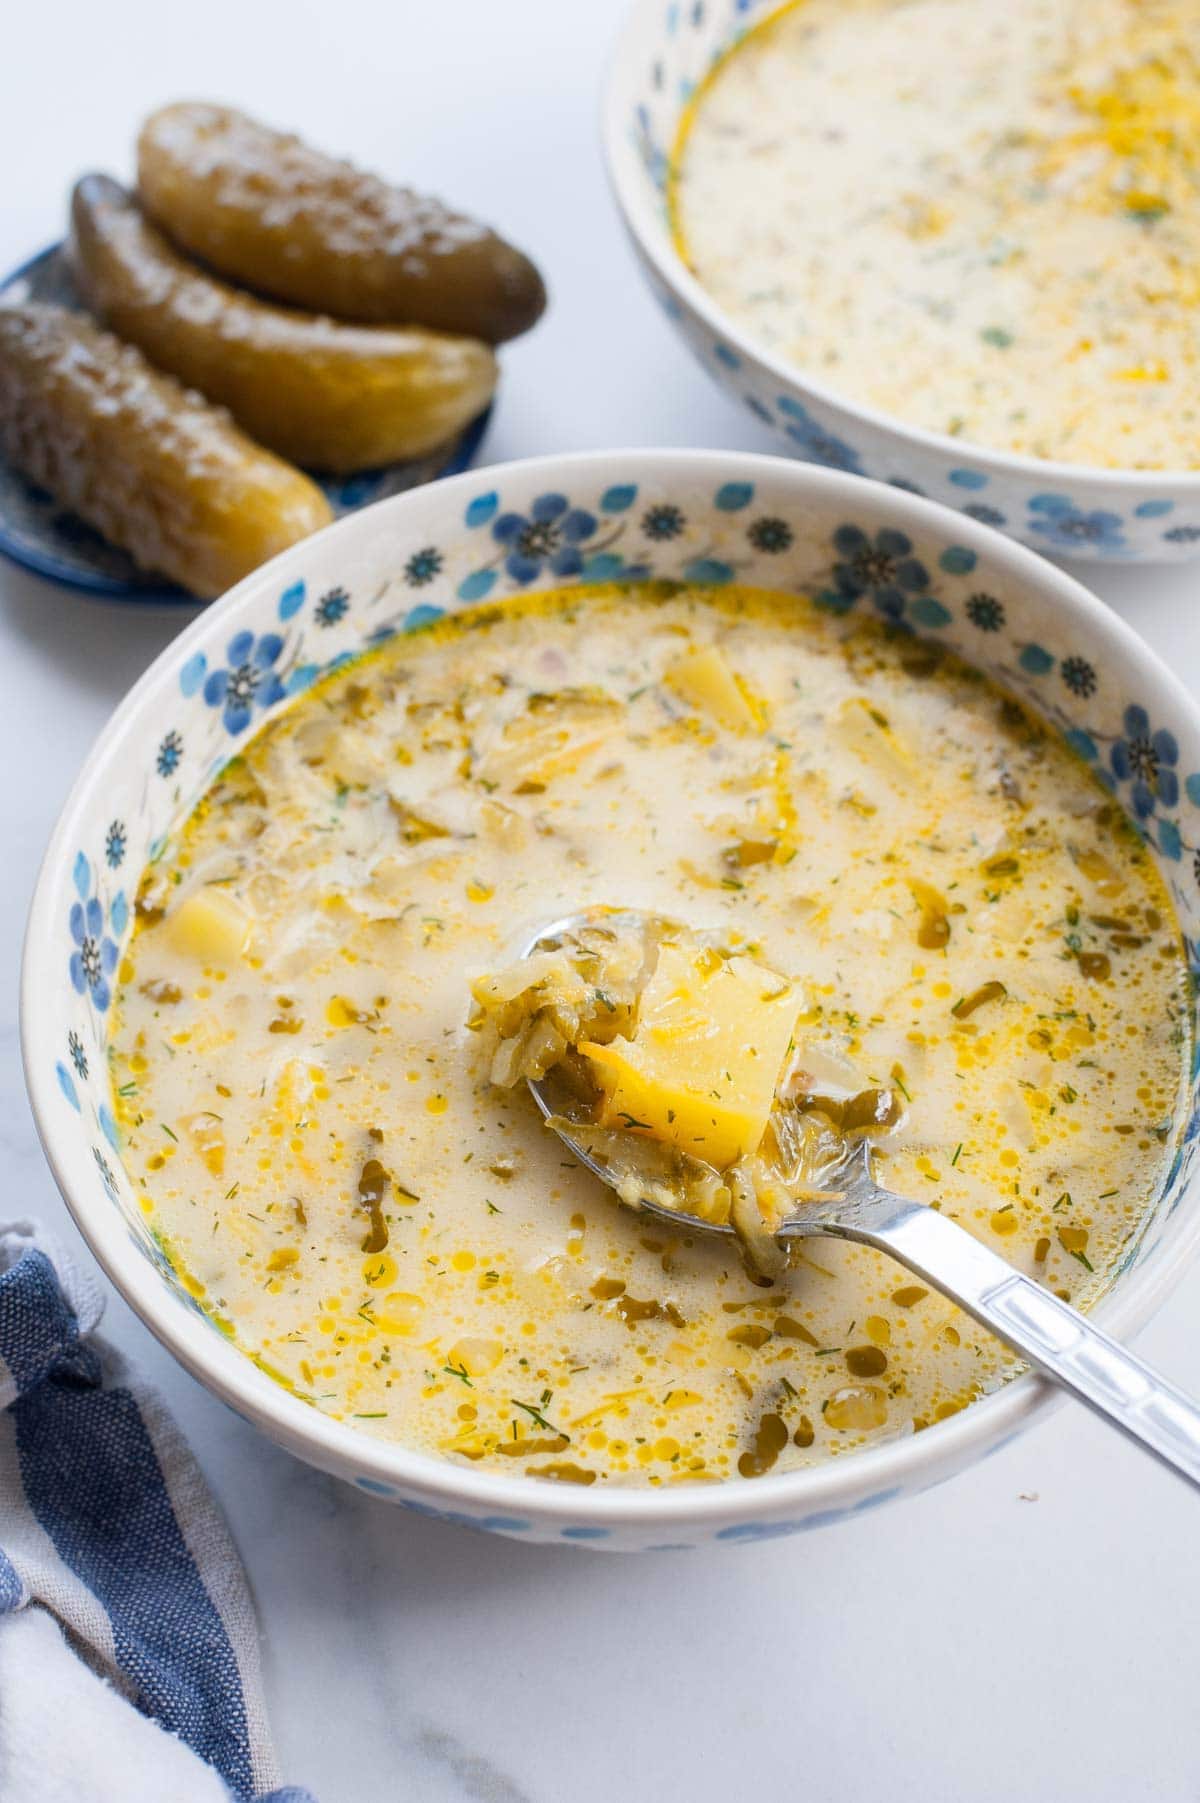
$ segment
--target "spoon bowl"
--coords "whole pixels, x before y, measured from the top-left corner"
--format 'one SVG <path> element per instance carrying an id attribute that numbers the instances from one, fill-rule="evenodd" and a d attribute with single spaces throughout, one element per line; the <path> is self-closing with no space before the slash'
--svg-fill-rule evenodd
<path id="1" fill-rule="evenodd" d="M 574 936 L 582 929 L 599 924 L 629 923 L 642 930 L 654 924 L 677 927 L 683 924 L 668 917 L 602 906 L 595 906 L 555 920 L 541 927 L 525 944 L 518 955 L 523 959 L 543 950 L 556 949 L 563 939 Z M 615 1187 L 614 1175 L 604 1161 L 593 1154 L 559 1124 L 563 1117 L 547 1091 L 545 1080 L 529 1078 L 527 1085 L 538 1109 L 576 1159 L 608 1187 Z M 703 1233 L 734 1237 L 733 1228 L 727 1224 L 715 1223 L 685 1212 L 669 1208 L 645 1194 L 639 1199 L 638 1210 L 668 1222 L 677 1229 L 682 1225 Z"/>
<path id="2" fill-rule="evenodd" d="M 888 1254 L 951 1299 L 1030 1362 L 1184 1478 L 1200 1489 L 1200 1406 L 1090 1322 L 1084 1315 L 1006 1262 L 934 1205 L 919 1204 L 889 1191 L 874 1179 L 869 1141 L 844 1138 L 842 1151 L 821 1173 L 833 1187 L 818 1200 L 800 1200 L 773 1230 L 777 1244 L 822 1235 L 861 1243 Z M 595 907 L 547 923 L 526 944 L 520 956 L 554 948 L 586 927 L 622 922 L 642 929 L 679 923 L 633 910 Z M 529 1079 L 527 1085 L 541 1113 L 569 1151 L 608 1187 L 617 1188 L 614 1172 L 574 1138 L 546 1092 L 544 1079 Z M 696 1233 L 733 1235 L 734 1228 L 665 1206 L 646 1195 L 639 1198 L 640 1209 Z"/>

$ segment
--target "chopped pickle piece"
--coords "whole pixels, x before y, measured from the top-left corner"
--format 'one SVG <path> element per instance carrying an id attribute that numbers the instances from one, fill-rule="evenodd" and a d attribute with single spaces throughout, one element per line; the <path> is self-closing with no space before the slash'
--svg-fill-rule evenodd
<path id="1" fill-rule="evenodd" d="M 0 308 L 0 455 L 133 557 L 140 567 L 169 577 L 204 599 L 219 594 L 273 556 L 331 521 L 328 500 L 308 478 L 246 437 L 223 412 L 150 366 L 139 350 L 100 330 L 84 316 L 54 305 Z"/>
<path id="2" fill-rule="evenodd" d="M 788 1441 L 788 1429 L 781 1416 L 774 1412 L 767 1412 L 761 1418 L 755 1431 L 753 1448 L 742 1453 L 738 1461 L 738 1469 L 741 1476 L 748 1478 L 760 1477 L 772 1468 Z"/>
<path id="3" fill-rule="evenodd" d="M 369 1216 L 369 1227 L 360 1242 L 362 1252 L 370 1254 L 383 1252 L 389 1244 L 389 1230 L 383 1208 L 391 1182 L 390 1175 L 377 1159 L 369 1158 L 363 1163 L 358 1182 L 358 1204 Z"/>
<path id="4" fill-rule="evenodd" d="M 77 184 L 72 199 L 71 259 L 76 279 L 90 308 L 125 339 L 139 347 L 156 365 L 223 406 L 262 444 L 306 467 L 346 473 L 423 455 L 451 439 L 485 408 L 495 388 L 496 362 L 491 348 L 476 340 L 414 328 L 350 325 L 272 305 L 225 284 L 181 257 L 118 183 L 102 175 L 88 175 Z"/>
<path id="5" fill-rule="evenodd" d="M 540 276 L 530 260 L 487 228 L 448 210 L 438 201 L 389 184 L 227 107 L 186 101 L 162 108 L 145 121 L 137 145 L 139 197 L 154 220 L 181 246 L 227 277 L 287 303 L 355 321 L 419 324 L 499 343 L 529 329 L 543 312 L 547 295 Z"/>
<path id="6" fill-rule="evenodd" d="M 917 929 L 917 942 L 924 950 L 943 950 L 949 942 L 951 934 L 948 906 L 945 897 L 936 889 L 919 878 L 909 878 L 909 887 L 917 904 L 922 910 Z"/>
<path id="7" fill-rule="evenodd" d="M 739 870 L 774 861 L 779 849 L 779 840 L 773 838 L 768 840 L 741 839 L 723 851 L 722 860 L 730 870 Z"/>
<path id="8" fill-rule="evenodd" d="M 984 983 L 968 995 L 959 998 L 952 1006 L 951 1013 L 959 1020 L 968 1018 L 980 1008 L 1006 996 L 1007 992 L 1006 986 L 998 980 L 993 979 Z"/>
<path id="9" fill-rule="evenodd" d="M 206 885 L 187 896 L 171 914 L 168 929 L 173 943 L 177 949 L 208 965 L 227 966 L 243 956 L 249 941 L 252 922 L 248 913 L 224 886 Z"/>
<path id="10" fill-rule="evenodd" d="M 652 978 L 641 994 L 635 1035 L 605 1044 L 582 1042 L 578 1049 L 591 1061 L 604 1094 L 601 1123 L 647 1134 L 722 1169 L 759 1147 L 767 1122 L 801 1002 L 795 988 L 747 957 L 723 959 L 711 951 L 664 942 Z"/>
<path id="11" fill-rule="evenodd" d="M 668 668 L 663 679 L 688 705 L 708 715 L 720 725 L 735 731 L 759 731 L 762 727 L 759 718 L 719 648 L 710 646 L 680 659 Z"/>

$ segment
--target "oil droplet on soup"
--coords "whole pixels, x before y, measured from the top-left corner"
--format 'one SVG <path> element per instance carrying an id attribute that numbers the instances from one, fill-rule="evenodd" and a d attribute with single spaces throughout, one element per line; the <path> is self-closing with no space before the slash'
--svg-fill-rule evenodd
<path id="1" fill-rule="evenodd" d="M 905 1098 L 878 1162 L 893 1187 L 943 1210 L 1052 1290 L 1087 1306 L 1100 1291 L 1169 1163 L 1188 1050 L 1184 963 L 1170 902 L 1141 840 L 1073 753 L 979 675 L 909 638 L 762 592 L 682 593 L 649 586 L 527 598 L 396 640 L 305 694 L 232 760 L 141 886 L 135 933 L 116 1007 L 111 1069 L 126 1164 L 177 1269 L 249 1356 L 317 1410 L 441 1456 L 576 1484 L 748 1481 L 929 1426 L 1006 1380 L 1012 1360 L 949 1304 L 867 1249 L 817 1241 L 772 1285 L 751 1283 L 733 1248 L 629 1213 L 567 1156 L 523 1090 L 491 1090 L 468 1022 L 470 980 L 502 966 L 539 922 L 598 903 L 629 906 L 738 936 L 799 988 L 798 1054 L 820 1086 L 849 1069 Z"/>

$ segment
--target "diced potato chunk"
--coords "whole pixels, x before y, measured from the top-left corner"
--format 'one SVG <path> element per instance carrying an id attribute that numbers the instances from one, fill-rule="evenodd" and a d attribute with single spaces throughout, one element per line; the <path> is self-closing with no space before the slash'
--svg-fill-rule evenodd
<path id="1" fill-rule="evenodd" d="M 240 958 L 246 950 L 250 938 L 251 916 L 223 886 L 207 885 L 193 892 L 172 913 L 167 927 L 175 948 L 207 965 L 226 966 Z"/>
<path id="2" fill-rule="evenodd" d="M 760 720 L 718 646 L 710 646 L 703 650 L 692 653 L 669 666 L 663 679 L 683 700 L 727 729 L 735 731 L 761 731 Z"/>
<path id="3" fill-rule="evenodd" d="M 918 771 L 917 763 L 909 746 L 894 731 L 887 717 L 865 698 L 856 696 L 843 701 L 832 718 L 830 728 L 846 748 L 892 782 L 907 786 Z"/>
<path id="4" fill-rule="evenodd" d="M 760 1145 L 802 1001 L 795 987 L 749 958 L 718 959 L 713 952 L 664 943 L 655 972 L 642 993 L 634 1036 L 604 1045 L 585 1043 L 578 1048 L 591 1062 L 604 1095 L 603 1122 L 665 1141 L 721 1170 Z"/>
<path id="5" fill-rule="evenodd" d="M 451 1369 L 456 1367 L 471 1376 L 486 1375 L 499 1366 L 505 1349 L 500 1341 L 470 1336 L 456 1341 L 449 1353 L 447 1363 Z"/>

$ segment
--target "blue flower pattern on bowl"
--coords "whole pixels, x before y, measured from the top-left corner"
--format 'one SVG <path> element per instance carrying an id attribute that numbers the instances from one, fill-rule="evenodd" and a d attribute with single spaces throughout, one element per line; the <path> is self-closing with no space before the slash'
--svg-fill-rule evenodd
<path id="1" fill-rule="evenodd" d="M 106 1012 L 111 1002 L 111 979 L 118 962 L 118 945 L 107 929 L 111 926 L 119 939 L 128 918 L 121 897 L 108 914 L 99 896 L 92 892 L 92 872 L 87 859 L 81 852 L 76 861 L 75 880 L 79 898 L 72 904 L 69 917 L 69 929 L 72 946 L 69 956 L 69 968 L 72 985 L 79 995 L 88 997 L 101 1013 Z"/>
<path id="2" fill-rule="evenodd" d="M 686 520 L 680 508 L 672 504 L 660 503 L 648 509 L 641 519 L 641 531 L 651 541 L 665 541 L 678 537 L 685 528 Z"/>
<path id="3" fill-rule="evenodd" d="M 1067 554 L 1082 551 L 1104 551 L 1119 553 L 1126 548 L 1120 515 L 1105 509 L 1086 510 L 1062 494 L 1036 495 L 1029 503 L 1031 531 L 1047 541 L 1051 548 Z"/>
<path id="4" fill-rule="evenodd" d="M 93 1147 L 93 1156 L 96 1167 L 104 1187 L 110 1199 L 115 1202 L 120 1198 L 116 1176 L 106 1156 L 98 1147 Z"/>
<path id="5" fill-rule="evenodd" d="M 349 597 L 346 590 L 338 585 L 326 592 L 317 603 L 314 610 L 314 616 L 318 625 L 323 628 L 331 628 L 344 618 L 349 608 Z"/>
<path id="6" fill-rule="evenodd" d="M 961 509 L 966 515 L 980 523 L 1002 529 L 1007 523 L 1006 515 L 997 508 L 987 503 L 969 503 Z"/>
<path id="7" fill-rule="evenodd" d="M 557 491 L 535 497 L 525 514 L 499 510 L 498 498 L 493 492 L 478 497 L 467 507 L 464 523 L 471 529 L 486 527 L 500 551 L 461 580 L 456 591 L 460 601 L 476 602 L 491 593 L 501 572 L 518 590 L 542 575 L 548 582 L 580 580 L 591 582 L 642 580 L 654 574 L 652 563 L 642 549 L 632 556 L 614 548 L 631 530 L 630 514 L 639 493 L 635 484 L 618 484 L 603 491 L 592 510 L 574 504 Z M 650 541 L 668 541 L 684 532 L 687 522 L 681 510 L 670 502 L 650 507 L 642 516 L 639 530 Z M 417 555 L 441 566 L 443 553 L 435 547 L 427 547 Z M 727 573 L 711 580 L 729 580 Z"/>
<path id="8" fill-rule="evenodd" d="M 434 547 L 426 547 L 411 554 L 404 568 L 404 580 L 410 587 L 422 587 L 434 580 L 441 571 L 443 561 L 441 553 Z"/>
<path id="9" fill-rule="evenodd" d="M 808 408 L 791 396 L 780 396 L 777 401 L 778 410 L 785 418 L 783 429 L 787 437 L 800 447 L 801 454 L 807 460 L 848 473 L 859 474 L 865 473 L 861 456 L 851 445 L 821 423 Z"/>
<path id="10" fill-rule="evenodd" d="M 160 777 L 169 778 L 175 773 L 179 766 L 184 750 L 182 737 L 177 730 L 171 729 L 163 738 L 159 746 L 155 762 L 156 771 Z"/>
<path id="11" fill-rule="evenodd" d="M 545 570 L 559 579 L 578 575 L 583 567 L 582 545 L 596 533 L 596 516 L 580 508 L 572 507 L 565 496 L 554 492 L 538 496 L 530 506 L 528 515 L 512 512 L 501 513 L 492 526 L 492 537 L 505 548 L 504 566 L 513 583 L 529 584 Z"/>
<path id="12" fill-rule="evenodd" d="M 764 515 L 751 522 L 746 531 L 747 540 L 755 550 L 770 555 L 779 555 L 789 549 L 794 541 L 794 535 L 790 526 L 785 520 L 773 515 Z"/>
<path id="13" fill-rule="evenodd" d="M 1185 775 L 1178 738 L 1135 698 L 1115 694 L 1111 667 L 1102 677 L 1083 646 L 1046 644 L 1029 636 L 1019 588 L 999 580 L 981 551 L 865 518 L 842 520 L 817 532 L 806 509 L 757 494 L 753 483 L 729 480 L 701 492 L 642 492 L 633 480 L 587 492 L 503 496 L 493 488 L 469 500 L 443 542 L 396 546 L 395 577 L 380 590 L 360 595 L 349 583 L 293 584 L 257 617 L 268 629 L 235 633 L 208 667 L 206 651 L 195 651 L 180 665 L 175 722 L 147 749 L 140 780 L 96 821 L 94 839 L 76 855 L 64 947 L 71 989 L 81 1008 L 59 1042 L 54 1076 L 67 1106 L 84 1121 L 98 1178 L 138 1246 L 174 1286 L 170 1262 L 145 1221 L 121 1197 L 117 1127 L 108 1105 L 104 1036 L 120 945 L 131 915 L 123 891 L 111 887 L 126 864 L 138 871 L 161 854 L 172 819 L 188 797 L 152 777 L 187 775 L 193 796 L 231 755 L 231 742 L 307 683 L 396 632 L 418 630 L 454 608 L 482 597 L 498 579 L 520 594 L 540 575 L 544 586 L 574 585 L 635 575 L 664 580 L 799 587 L 839 613 L 870 609 L 894 629 L 921 632 L 978 658 L 1060 731 L 1123 803 L 1165 862 L 1183 919 L 1193 925 L 1188 954 L 1200 976 L 1200 769 Z M 1184 1188 L 1200 1137 L 1200 1112 L 1192 1110 L 1161 1207 L 1128 1247 L 1130 1265 L 1144 1258 Z M 737 1543 L 813 1528 L 888 1499 L 881 1490 L 846 1509 L 740 1523 L 705 1536 Z M 513 1533 L 533 1530 L 521 1517 L 435 1508 L 361 1473 L 360 1486 L 441 1519 Z M 599 1540 L 601 1532 L 582 1520 L 554 1530 L 561 1540 Z M 497 548 L 480 569 L 480 542 Z M 196 1314 L 196 1301 L 179 1290 L 180 1305 Z"/>
<path id="14" fill-rule="evenodd" d="M 1131 806 L 1140 821 L 1153 816 L 1159 804 L 1168 809 L 1178 806 L 1180 789 L 1176 770 L 1179 754 L 1177 742 L 1171 733 L 1163 729 L 1152 731 L 1149 717 L 1144 708 L 1133 704 L 1124 711 L 1123 733 L 1114 739 L 1109 756 L 1112 773 L 1119 783 L 1128 783 Z"/>
<path id="15" fill-rule="evenodd" d="M 902 619 L 908 601 L 929 589 L 930 578 L 928 570 L 913 554 L 912 542 L 904 532 L 885 527 L 871 536 L 855 525 L 843 525 L 836 530 L 833 543 L 839 557 L 833 568 L 833 589 L 837 598 L 837 611 L 845 611 L 865 596 L 870 598 L 879 612 L 894 620 Z"/>
<path id="16" fill-rule="evenodd" d="M 241 734 L 250 723 L 256 709 L 269 709 L 285 696 L 284 685 L 274 667 L 283 649 L 284 640 L 276 633 L 267 633 L 256 639 L 252 633 L 243 630 L 230 639 L 226 652 L 228 667 L 212 670 L 204 681 L 203 696 L 209 706 L 221 709 L 225 729 L 232 737 Z"/>

